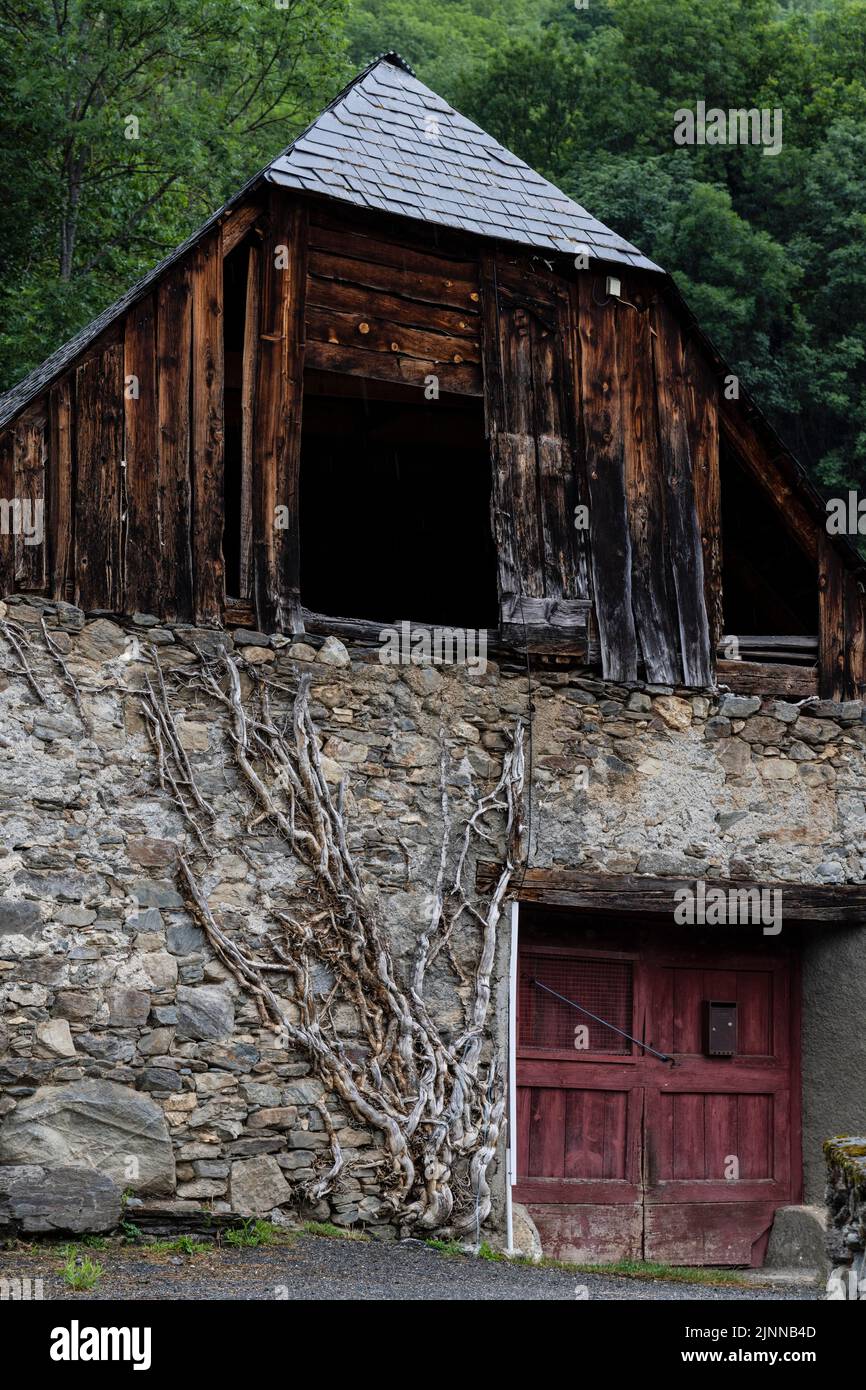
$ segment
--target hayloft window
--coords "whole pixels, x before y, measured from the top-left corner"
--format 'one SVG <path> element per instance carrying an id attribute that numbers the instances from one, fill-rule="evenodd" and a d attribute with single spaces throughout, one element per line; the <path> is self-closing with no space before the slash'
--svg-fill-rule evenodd
<path id="1" fill-rule="evenodd" d="M 300 475 L 301 597 L 306 612 L 390 624 L 407 620 L 488 629 L 497 624 L 496 558 L 490 528 L 490 464 L 480 398 L 444 393 L 430 402 L 414 387 L 310 369 L 305 375 Z"/>
<path id="2" fill-rule="evenodd" d="M 818 657 L 818 592 L 814 567 L 787 530 L 783 520 L 732 451 L 723 447 L 721 458 L 724 635 L 719 653 L 723 658 L 815 668 Z"/>

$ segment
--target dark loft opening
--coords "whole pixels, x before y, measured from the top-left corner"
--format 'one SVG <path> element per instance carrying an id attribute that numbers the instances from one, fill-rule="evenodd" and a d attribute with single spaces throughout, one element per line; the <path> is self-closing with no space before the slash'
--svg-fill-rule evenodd
<path id="1" fill-rule="evenodd" d="M 722 537 L 723 564 L 722 581 L 725 634 L 741 637 L 771 639 L 742 644 L 741 657 L 752 660 L 814 663 L 817 658 L 817 636 L 819 629 L 817 579 L 812 564 L 792 538 L 776 510 L 733 453 L 722 448 L 721 461 Z M 785 638 L 801 640 L 784 642 Z"/>
<path id="2" fill-rule="evenodd" d="M 498 620 L 496 561 L 490 526 L 490 466 L 481 399 L 442 394 L 438 400 L 426 400 L 418 389 L 310 371 L 305 376 L 300 478 L 301 597 L 305 609 L 335 617 L 361 618 L 390 625 L 404 620 L 475 628 L 494 627 Z"/>
<path id="3" fill-rule="evenodd" d="M 235 598 L 246 598 L 248 585 L 241 575 L 242 459 L 242 396 L 243 356 L 248 270 L 248 241 L 242 241 L 223 261 L 224 399 L 224 516 L 223 547 L 226 595 Z"/>

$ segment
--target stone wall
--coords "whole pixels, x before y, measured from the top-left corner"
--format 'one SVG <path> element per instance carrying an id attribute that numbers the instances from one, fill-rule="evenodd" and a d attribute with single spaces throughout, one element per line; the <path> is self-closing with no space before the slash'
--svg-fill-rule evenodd
<path id="1" fill-rule="evenodd" d="M 830 1220 L 828 1230 L 828 1252 L 833 1268 L 828 1280 L 828 1298 L 834 1301 L 855 1299 L 866 1300 L 866 1135 L 833 1138 L 824 1144 L 827 1167 L 827 1183 L 826 1196 Z"/>
<path id="2" fill-rule="evenodd" d="M 7 610 L 31 642 L 4 643 L 0 716 L 0 1164 L 67 1167 L 91 1160 L 143 1202 L 177 1202 L 178 1217 L 206 1204 L 218 1214 L 285 1210 L 386 1231 L 392 1219 L 382 1192 L 383 1137 L 327 1098 L 347 1170 L 335 1193 L 311 1203 L 310 1186 L 330 1161 L 329 1137 L 319 1108 L 323 1090 L 309 1058 L 285 1047 L 211 948 L 178 882 L 175 861 L 189 831 L 170 794 L 161 790 L 137 692 L 154 672 L 155 647 L 195 781 L 216 812 L 202 879 L 211 908 L 232 939 L 254 955 L 271 927 L 274 910 L 310 912 L 304 869 L 253 808 L 235 769 L 219 714 L 183 676 L 220 643 L 235 651 L 247 686 L 253 668 L 265 668 L 285 697 L 273 716 L 287 716 L 300 673 L 313 676 L 311 712 L 322 735 L 324 774 L 334 786 L 347 774 L 350 848 L 381 901 L 396 968 L 406 973 L 429 909 L 441 848 L 440 730 L 447 750 L 446 781 L 456 825 L 470 816 L 478 795 L 495 783 L 516 720 L 530 717 L 526 669 L 489 662 L 485 670 L 381 665 L 375 650 L 347 650 L 336 638 L 296 640 L 159 625 L 144 615 L 125 625 L 69 607 L 17 598 Z M 860 703 L 811 705 L 606 684 L 587 671 L 533 670 L 531 862 L 620 873 L 824 883 L 862 881 L 866 851 L 866 725 Z M 428 974 L 430 1008 L 445 1032 L 460 1030 L 478 934 L 468 921 Z M 487 1044 L 504 1061 L 507 1031 L 508 930 L 502 919 Z M 359 1030 L 356 1005 L 339 995 L 330 1006 L 337 1030 L 350 1050 Z M 817 1029 L 804 1064 L 817 1087 L 834 1056 Z M 866 942 L 860 933 L 846 960 L 860 999 L 866 991 Z M 805 1149 L 817 1153 L 829 1125 L 807 1103 Z M 861 1028 L 848 1057 L 866 1075 Z M 334 982 L 322 969 L 314 988 L 325 999 Z M 501 1223 L 501 1161 L 492 1222 Z M 504 851 L 495 829 L 485 860 Z M 56 653 L 43 645 L 43 616 Z M 825 950 L 835 933 L 820 927 Z"/>

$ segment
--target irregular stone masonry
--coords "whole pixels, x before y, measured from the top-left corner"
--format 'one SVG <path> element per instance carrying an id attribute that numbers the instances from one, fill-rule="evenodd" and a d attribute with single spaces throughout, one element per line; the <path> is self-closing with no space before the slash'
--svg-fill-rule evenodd
<path id="1" fill-rule="evenodd" d="M 866 1300 L 866 1135 L 840 1137 L 825 1141 L 824 1148 L 828 1172 L 826 1197 L 830 1215 L 827 1245 L 833 1268 L 828 1280 L 828 1298 L 835 1301 L 853 1299 Z"/>
<path id="2" fill-rule="evenodd" d="M 188 828 L 172 799 L 159 788 L 138 695 L 156 649 L 164 672 L 195 668 L 200 650 L 234 649 L 242 670 L 263 666 L 286 696 L 276 722 L 287 717 L 300 673 L 312 674 L 311 714 L 323 737 L 323 768 L 330 785 L 348 775 L 349 845 L 366 879 L 378 889 L 397 971 L 408 971 L 437 876 L 442 834 L 438 761 L 440 727 L 448 750 L 447 785 L 458 823 L 497 779 L 516 719 L 529 717 L 527 672 L 490 662 L 483 673 L 453 667 L 385 667 L 370 648 L 347 651 L 340 641 L 162 626 L 143 614 L 126 623 L 17 595 L 7 613 L 32 640 L 19 652 L 3 641 L 0 742 L 0 1164 L 49 1163 L 81 1149 L 74 1122 L 23 1160 L 16 1136 L 37 1134 L 31 1110 L 46 1107 L 45 1089 L 107 1083 L 146 1095 L 163 1116 L 176 1167 L 168 1186 L 142 1186 L 121 1137 L 101 1166 L 119 1183 L 182 1217 L 207 1204 L 216 1214 L 303 1210 L 307 1216 L 387 1231 L 393 1220 L 382 1191 L 383 1138 L 329 1096 L 326 1104 L 346 1166 L 336 1189 L 315 1202 L 307 1196 L 332 1159 L 319 1082 L 309 1057 L 285 1047 L 211 947 L 177 882 L 176 860 Z M 531 863 L 616 873 L 823 883 L 862 882 L 866 849 L 866 728 L 861 703 L 796 705 L 777 700 L 605 683 L 590 672 L 553 667 L 532 674 Z M 204 887 L 211 910 L 231 939 L 254 955 L 267 930 L 269 907 L 291 909 L 304 901 L 304 869 L 264 818 L 252 815 L 219 718 L 198 692 L 166 683 L 196 784 L 216 811 Z M 440 1029 L 458 1031 L 479 934 L 467 920 L 428 972 L 428 999 Z M 487 1047 L 504 1054 L 507 1032 L 507 932 L 501 929 Z M 355 1003 L 338 995 L 330 1014 L 349 1054 L 361 1035 Z M 334 982 L 322 968 L 313 987 L 324 998 Z M 484 859 L 505 851 L 493 838 Z M 43 643 L 42 618 L 56 651 Z"/>

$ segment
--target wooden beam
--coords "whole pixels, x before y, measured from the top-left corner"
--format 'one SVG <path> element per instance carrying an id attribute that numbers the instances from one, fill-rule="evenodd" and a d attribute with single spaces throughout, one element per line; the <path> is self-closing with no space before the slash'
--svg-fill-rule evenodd
<path id="1" fill-rule="evenodd" d="M 697 880 L 679 877 L 661 878 L 637 875 L 588 874 L 582 871 L 556 868 L 528 868 L 522 878 L 515 877 L 513 895 L 517 900 L 593 912 L 607 912 L 672 917 L 676 901 L 674 895 L 680 889 L 694 889 Z M 866 884 L 833 885 L 792 883 L 767 880 L 714 879 L 706 881 L 707 888 L 721 888 L 724 892 L 781 888 L 783 918 L 791 922 L 863 923 L 866 919 Z M 477 866 L 476 885 L 483 893 L 494 885 L 501 869 L 494 864 L 482 862 Z"/>
<path id="2" fill-rule="evenodd" d="M 222 238 L 221 249 L 222 257 L 226 258 L 252 229 L 261 215 L 261 208 L 258 201 L 248 201 L 228 213 L 221 227 Z"/>
<path id="3" fill-rule="evenodd" d="M 59 380 L 51 389 L 49 397 L 49 435 L 47 493 L 50 582 L 50 591 L 53 598 L 64 601 L 69 597 L 69 585 L 73 583 L 72 567 L 74 550 L 73 453 L 74 396 L 73 378 L 68 375 Z"/>
<path id="4" fill-rule="evenodd" d="M 77 458 L 75 530 L 75 552 L 76 604 L 85 610 L 101 609 L 117 612 L 121 610 L 122 578 L 121 514 L 123 434 L 123 345 L 118 343 L 86 359 L 76 370 L 76 424 Z"/>
<path id="5" fill-rule="evenodd" d="M 161 280 L 158 292 L 157 332 L 159 455 L 159 541 L 158 564 L 160 576 L 159 615 L 171 621 L 192 622 L 194 617 L 191 520 L 192 506 L 190 467 L 190 397 L 192 318 L 190 266 L 187 259 Z"/>
<path id="6" fill-rule="evenodd" d="M 813 515 L 800 495 L 790 474 L 794 466 L 790 461 L 786 463 L 771 454 L 759 431 L 758 425 L 750 418 L 741 402 L 721 399 L 719 403 L 719 422 L 722 439 L 728 444 L 771 502 L 779 518 L 809 558 L 818 563 L 818 536 L 824 528 L 822 521 Z"/>
<path id="7" fill-rule="evenodd" d="M 773 662 L 765 664 L 746 660 L 718 660 L 716 671 L 718 684 L 727 686 L 735 693 L 777 697 L 790 700 L 802 700 L 818 694 L 817 666 L 796 665 Z"/>
<path id="8" fill-rule="evenodd" d="M 299 476 L 305 335 L 304 330 L 307 225 L 305 209 L 275 187 L 270 192 L 267 229 L 262 252 L 262 274 L 260 344 L 255 404 L 253 513 L 254 559 L 254 597 L 258 623 L 263 631 L 292 632 L 302 631 L 300 608 Z M 287 509 L 279 517 L 288 524 L 276 529 L 277 507 Z"/>
<path id="9" fill-rule="evenodd" d="M 125 527 L 123 605 L 126 610 L 158 613 L 160 602 L 159 465 L 159 408 L 156 366 L 156 302 L 151 294 L 137 303 L 126 315 L 124 337 L 124 373 L 126 518 Z"/>
<path id="10" fill-rule="evenodd" d="M 193 517 L 192 536 L 195 620 L 199 623 L 216 624 L 220 622 L 224 600 L 224 566 L 222 548 L 224 517 L 224 443 L 223 400 L 224 378 L 223 336 L 223 273 L 220 235 L 216 233 L 205 238 L 195 249 L 192 259 L 192 459 Z"/>

